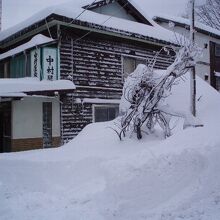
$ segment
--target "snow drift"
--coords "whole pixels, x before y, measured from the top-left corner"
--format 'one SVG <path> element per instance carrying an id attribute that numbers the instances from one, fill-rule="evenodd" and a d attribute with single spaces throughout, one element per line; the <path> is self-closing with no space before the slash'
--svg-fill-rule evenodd
<path id="1" fill-rule="evenodd" d="M 21 220 L 37 219 L 94 220 L 131 220 L 135 219 L 140 220 L 144 219 L 151 220 L 178 220 L 182 219 L 193 220 L 205 220 L 218 219 L 220 215 L 220 175 L 219 171 L 220 163 L 220 139 L 219 135 L 220 123 L 219 111 L 220 107 L 220 95 L 205 82 L 197 77 L 198 87 L 197 97 L 198 117 L 205 126 L 201 128 L 190 128 L 183 131 L 181 119 L 175 120 L 173 130 L 174 135 L 164 141 L 159 131 L 154 135 L 145 137 L 140 141 L 128 138 L 121 142 L 110 128 L 113 122 L 93 124 L 88 126 L 70 143 L 58 149 L 52 149 L 0 155 L 0 219 Z M 173 88 L 172 94 L 169 98 L 169 103 L 177 109 L 189 111 L 189 81 L 187 76 L 181 80 L 179 84 Z"/>

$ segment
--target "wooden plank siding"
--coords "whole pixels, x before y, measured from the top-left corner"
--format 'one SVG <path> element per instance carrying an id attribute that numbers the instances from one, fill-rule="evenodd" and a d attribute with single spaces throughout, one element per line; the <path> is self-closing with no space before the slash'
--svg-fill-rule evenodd
<path id="1" fill-rule="evenodd" d="M 94 39 L 90 38 L 77 41 L 76 42 L 74 37 L 68 35 L 62 38 L 60 46 L 60 63 L 61 79 L 72 79 L 77 88 L 73 94 L 68 94 L 62 98 L 62 125 L 63 129 L 62 133 L 64 141 L 70 140 L 74 137 L 88 124 L 92 122 L 92 103 L 85 103 L 80 111 L 80 105 L 75 103 L 77 98 L 82 100 L 84 98 L 116 99 L 121 99 L 123 83 L 122 81 L 123 63 L 123 56 L 134 56 L 140 59 L 144 59 L 148 61 L 152 60 L 160 48 L 146 45 L 145 47 L 126 42 L 120 42 L 114 39 Z M 163 69 L 172 64 L 173 58 L 165 54 L 158 56 L 158 60 L 156 63 L 156 68 Z"/>

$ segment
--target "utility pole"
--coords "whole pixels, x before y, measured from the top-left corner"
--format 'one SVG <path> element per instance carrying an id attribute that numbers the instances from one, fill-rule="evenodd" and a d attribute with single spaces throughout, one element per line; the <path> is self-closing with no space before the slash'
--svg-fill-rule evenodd
<path id="1" fill-rule="evenodd" d="M 196 116 L 196 72 L 195 67 L 196 66 L 192 67 L 191 74 L 190 86 L 191 94 L 191 113 L 194 115 L 192 116 Z M 191 22 L 190 27 L 190 40 L 192 44 L 195 44 L 195 0 L 190 0 L 191 14 L 190 18 Z"/>

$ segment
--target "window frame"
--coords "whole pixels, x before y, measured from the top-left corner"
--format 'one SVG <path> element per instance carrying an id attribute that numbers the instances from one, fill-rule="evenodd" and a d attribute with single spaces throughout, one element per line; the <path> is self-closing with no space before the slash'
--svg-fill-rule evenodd
<path id="1" fill-rule="evenodd" d="M 99 107 L 102 108 L 112 108 L 110 107 L 114 108 L 112 107 L 117 108 L 118 108 L 118 114 L 119 112 L 119 104 L 92 104 L 92 122 L 95 123 L 99 123 L 95 121 L 95 108 Z M 105 122 L 104 120 L 103 122 Z"/>

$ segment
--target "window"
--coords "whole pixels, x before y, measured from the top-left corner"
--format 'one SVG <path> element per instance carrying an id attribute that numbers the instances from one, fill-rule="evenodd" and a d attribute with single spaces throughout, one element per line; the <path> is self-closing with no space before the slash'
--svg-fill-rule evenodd
<path id="1" fill-rule="evenodd" d="M 6 62 L 4 61 L 0 63 L 0 78 L 10 78 L 10 62 L 8 61 Z"/>
<path id="2" fill-rule="evenodd" d="M 216 77 L 216 88 L 219 92 L 220 90 L 220 77 Z"/>
<path id="3" fill-rule="evenodd" d="M 123 62 L 123 74 L 124 78 L 125 78 L 135 70 L 136 66 L 135 59 L 133 58 L 128 57 L 124 57 Z"/>
<path id="4" fill-rule="evenodd" d="M 25 55 L 18 55 L 20 56 L 16 56 L 11 58 L 10 67 L 10 77 L 13 78 L 18 78 L 25 77 Z"/>
<path id="5" fill-rule="evenodd" d="M 100 105 L 94 105 L 93 108 L 93 121 L 96 122 L 100 122 L 109 121 L 114 119 L 118 116 L 119 112 L 119 108 L 118 105 L 104 105 L 106 106 Z"/>
<path id="6" fill-rule="evenodd" d="M 123 79 L 127 78 L 127 76 L 133 72 L 134 72 L 134 71 L 139 64 L 146 64 L 146 60 L 137 58 L 135 57 L 125 57 L 127 56 L 123 57 Z"/>
<path id="7" fill-rule="evenodd" d="M 215 56 L 219 56 L 220 58 L 220 44 L 216 44 L 215 49 Z"/>
<path id="8" fill-rule="evenodd" d="M 10 62 L 9 61 L 5 63 L 4 66 L 4 78 L 10 78 Z"/>
<path id="9" fill-rule="evenodd" d="M 33 77 L 37 77 L 41 80 L 43 79 L 52 80 L 56 80 L 59 78 L 58 71 L 59 67 L 58 60 L 58 51 L 56 47 L 45 47 L 43 48 L 33 49 L 33 50 L 25 52 L 10 58 L 9 67 L 4 69 L 5 76 L 3 77 L 9 76 L 12 78 Z M 0 68 L 0 77 L 2 77 L 2 76 L 1 65 Z M 10 74 L 6 73 L 9 71 Z"/>
<path id="10" fill-rule="evenodd" d="M 26 73 L 25 71 L 26 75 L 25 73 L 26 77 L 31 77 L 31 56 L 29 52 L 26 56 Z"/>

